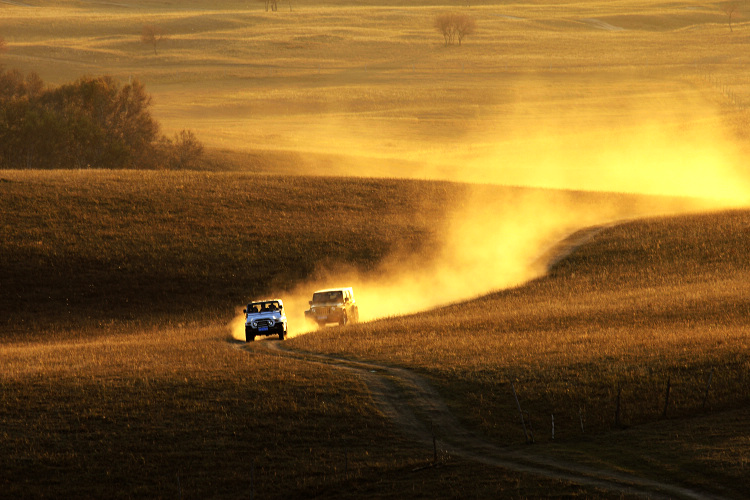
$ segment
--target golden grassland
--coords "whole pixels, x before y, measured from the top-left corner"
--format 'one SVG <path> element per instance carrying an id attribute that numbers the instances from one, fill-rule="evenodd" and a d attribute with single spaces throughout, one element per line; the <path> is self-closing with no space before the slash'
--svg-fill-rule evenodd
<path id="1" fill-rule="evenodd" d="M 449 490 L 454 496 L 464 491 L 483 498 L 514 490 L 533 497 L 550 490 L 572 495 L 598 495 L 572 484 L 497 471 L 456 460 L 441 470 L 426 468 L 414 471 L 430 463 L 429 451 L 415 447 L 374 410 L 360 380 L 324 367 L 242 350 L 227 342 L 224 328 L 193 325 L 189 328 L 164 328 L 136 333 L 114 331 L 110 338 L 76 343 L 45 343 L 3 347 L 2 408 L 2 468 L 0 479 L 5 497 L 36 498 L 73 494 L 91 498 L 145 498 L 164 497 L 205 498 L 374 497 L 391 498 L 412 491 L 415 498 L 436 497 Z"/>
<path id="2" fill-rule="evenodd" d="M 198 1 L 174 5 L 158 2 L 115 3 L 57 2 L 57 7 L 38 8 L 4 5 L 0 31 L 9 46 L 0 63 L 38 72 L 46 82 L 61 83 L 85 74 L 108 73 L 123 81 L 137 76 L 154 96 L 154 113 L 168 134 L 189 127 L 212 148 L 256 152 L 260 150 L 330 156 L 320 162 L 303 161 L 302 172 L 449 179 L 605 190 L 668 190 L 670 194 L 714 194 L 727 186 L 711 186 L 702 172 L 708 162 L 716 172 L 736 163 L 737 144 L 726 139 L 747 134 L 746 106 L 750 99 L 743 73 L 748 32 L 744 12 L 735 21 L 731 32 L 719 4 L 680 4 L 648 1 L 498 4 L 482 2 L 466 7 L 447 3 L 399 5 L 387 2 L 327 3 L 281 5 L 278 12 L 264 12 L 262 3 L 222 2 L 220 7 Z M 461 47 L 444 46 L 431 21 L 445 9 L 461 9 L 477 19 L 478 29 Z M 143 25 L 158 26 L 167 37 L 154 48 L 139 41 Z M 263 170 L 278 168 L 277 162 L 261 163 Z M 349 161 L 336 161 L 331 152 Z"/>
<path id="3" fill-rule="evenodd" d="M 472 198 L 509 200 L 518 211 L 531 190 L 497 187 L 474 188 L 441 182 L 291 177 L 283 180 L 249 174 L 192 172 L 2 171 L 3 262 L 2 425 L 3 484 L 9 491 L 34 497 L 64 491 L 79 491 L 85 495 L 239 497 L 252 489 L 263 497 L 326 495 L 392 496 L 410 488 L 416 497 L 449 496 L 467 491 L 476 496 L 608 496 L 591 488 L 473 465 L 455 457 L 442 468 L 425 470 L 432 453 L 407 440 L 376 410 L 362 383 L 348 373 L 243 348 L 229 335 L 228 324 L 249 294 L 279 293 L 285 299 L 298 282 L 309 293 L 319 277 L 342 265 L 390 281 L 382 266 L 392 253 L 425 259 L 440 253 L 454 209 Z M 746 321 L 746 211 L 632 222 L 605 230 L 553 268 L 549 276 L 460 305 L 298 336 L 285 342 L 289 347 L 401 365 L 426 373 L 466 424 L 500 445 L 519 445 L 524 441 L 508 384 L 513 381 L 532 420 L 538 445 L 551 453 L 717 490 L 715 480 L 733 480 L 742 491 L 748 452 L 742 409 L 747 406 L 748 375 Z M 573 212 L 593 211 L 609 217 L 685 209 L 687 201 L 607 194 L 542 191 L 540 195 Z M 665 384 L 669 376 L 674 390 L 667 420 L 659 418 Z M 281 222 L 268 242 L 266 218 L 272 203 Z M 622 427 L 614 424 L 613 397 L 622 386 Z M 550 443 L 546 423 L 549 413 L 556 414 L 557 440 Z M 714 374 L 707 405 L 703 407 L 703 389 L 711 369 Z M 662 444 L 658 450 L 642 449 L 644 435 Z M 275 194 L 282 188 L 294 194 L 278 205 Z M 585 411 L 585 434 L 578 432 L 578 410 Z M 357 288 L 363 308 L 367 307 L 368 288 Z M 701 469 L 688 479 L 685 468 Z"/>
<path id="4" fill-rule="evenodd" d="M 238 348 L 244 345 L 230 338 L 227 325 L 247 295 L 272 293 L 326 270 L 318 266 L 345 266 L 376 275 L 385 254 L 426 255 L 435 254 L 452 208 L 477 192 L 468 186 L 441 182 L 314 178 L 276 178 L 239 173 L 98 171 L 4 171 L 0 177 L 2 225 L 3 326 L 1 396 L 3 487 L 8 494 L 35 497 L 74 491 L 84 496 L 242 496 L 251 491 L 262 497 L 329 495 L 392 496 L 411 489 L 417 498 L 469 492 L 478 496 L 497 496 L 513 490 L 532 497 L 548 494 L 598 496 L 597 490 L 522 474 L 501 472 L 453 458 L 442 470 L 420 469 L 431 461 L 430 452 L 413 444 L 376 411 L 360 380 L 333 369 Z M 649 200 L 633 196 L 578 193 L 556 194 L 550 191 L 541 194 L 591 209 L 615 197 L 621 214 L 683 206 L 684 200 Z M 519 198 L 519 188 L 487 188 L 496 198 Z M 269 206 L 274 207 L 276 225 L 268 225 Z"/>
<path id="5" fill-rule="evenodd" d="M 662 420 L 667 382 L 671 384 L 668 418 L 691 418 L 712 410 L 747 407 L 750 385 L 748 322 L 748 269 L 747 258 L 749 217 L 745 211 L 631 222 L 603 232 L 553 268 L 549 275 L 521 287 L 414 316 L 386 319 L 353 327 L 344 335 L 334 329 L 289 340 L 294 348 L 409 366 L 430 375 L 467 421 L 503 442 L 512 443 L 524 438 L 510 384 L 514 384 L 537 430 L 537 441 L 550 441 L 551 415 L 555 415 L 557 440 L 581 439 L 583 427 L 593 433 Z M 693 478 L 710 486 L 722 475 L 739 478 L 746 474 L 748 446 L 747 433 L 734 426 L 735 434 L 716 436 L 722 424 L 714 419 L 706 436 L 689 430 L 678 439 L 679 431 L 669 431 L 704 471 Z M 639 438 L 637 430 L 616 449 L 622 456 L 611 461 L 622 464 L 624 455 L 638 468 L 637 460 L 647 460 L 657 475 L 681 477 L 680 466 L 644 445 L 635 446 L 642 454 L 632 459 L 632 447 Z M 616 420 L 617 392 L 621 395 L 621 416 Z M 744 480 L 737 485 L 747 492 L 748 485 Z"/>
<path id="6" fill-rule="evenodd" d="M 107 339 L 73 343 L 43 343 L 3 347 L 2 407 L 3 492 L 10 497 L 40 497 L 72 494 L 83 497 L 244 497 L 254 493 L 262 498 L 314 494 L 336 486 L 343 481 L 344 454 L 348 451 L 353 477 L 370 476 L 419 461 L 420 455 L 404 456 L 396 445 L 391 456 L 376 443 L 383 438 L 410 447 L 367 407 L 368 396 L 359 381 L 317 366 L 247 353 L 226 342 L 225 332 L 220 328 L 192 325 L 188 328 L 166 328 L 138 333 L 113 329 Z"/>
<path id="7" fill-rule="evenodd" d="M 747 236 L 750 217 L 745 210 L 632 221 L 603 230 L 545 274 L 534 260 L 556 240 L 581 227 L 637 217 L 747 204 L 747 58 L 748 24 L 741 16 L 730 31 L 719 4 L 620 2 L 398 5 L 394 2 L 280 3 L 278 12 L 264 12 L 262 3 L 150 2 L 36 2 L 0 3 L 0 34 L 8 43 L 0 64 L 38 73 L 55 85 L 89 74 L 141 79 L 154 97 L 154 114 L 168 134 L 189 127 L 208 145 L 217 172 L 0 172 L 0 449 L 0 490 L 12 496 L 43 497 L 75 492 L 85 497 L 352 497 L 508 497 L 608 497 L 592 489 L 451 459 L 441 468 L 421 468 L 432 459 L 377 412 L 363 384 L 348 373 L 243 348 L 228 331 L 242 301 L 271 293 L 290 297 L 294 323 L 312 288 L 336 278 L 354 284 L 370 323 L 290 338 L 291 348 L 397 364 L 425 373 L 466 425 L 498 445 L 521 445 L 524 440 L 510 383 L 534 427 L 538 451 L 741 497 L 747 492 L 748 440 Z M 460 47 L 446 47 L 431 25 L 435 14 L 459 8 L 477 19 L 479 30 Z M 587 189 L 593 192 L 469 186 L 444 180 Z M 719 203 L 604 193 L 617 191 L 725 198 Z M 168 37 L 154 49 L 139 40 L 144 24 L 159 26 Z M 411 310 L 398 295 L 407 286 L 430 299 Z M 548 421 L 554 413 L 558 433 L 552 443 Z M 375 180 L 367 176 L 415 178 L 419 181 Z M 662 416 L 668 380 L 671 390 L 667 416 Z"/>
<path id="8" fill-rule="evenodd" d="M 103 328 L 121 321 L 145 321 L 161 312 L 161 321 L 179 322 L 227 318 L 227 305 L 237 306 L 260 295 L 288 290 L 295 284 L 324 270 L 329 263 L 342 262 L 366 272 L 392 252 L 418 252 L 436 244 L 437 224 L 467 188 L 444 183 L 308 178 L 285 178 L 238 173 L 63 171 L 11 171 L 2 173 L 2 230 L 4 291 L 2 308 L 6 330 L 49 335 L 50 329 L 79 330 L 87 325 Z M 45 326 L 51 314 L 55 321 Z"/>
<path id="9" fill-rule="evenodd" d="M 643 214 L 673 212 L 701 206 L 695 200 L 498 187 L 473 187 L 456 183 L 345 178 L 270 176 L 236 172 L 40 171 L 3 171 L 0 175 L 4 293 L 0 299 L 6 340 L 16 332 L 22 335 L 82 335 L 90 327 L 97 333 L 123 322 L 142 324 L 227 320 L 228 308 L 268 294 L 296 294 L 299 303 L 288 303 L 300 321 L 312 288 L 334 279 L 362 283 L 363 312 L 366 319 L 412 311 L 493 290 L 529 277 L 527 267 L 543 248 L 574 228 Z M 439 294 L 422 303 L 416 295 L 405 311 L 399 288 L 407 284 L 412 293 L 437 287 Z M 481 278 L 471 276 L 478 265 L 493 269 Z M 415 283 L 420 274 L 440 282 Z M 441 285 L 450 281 L 452 291 Z"/>

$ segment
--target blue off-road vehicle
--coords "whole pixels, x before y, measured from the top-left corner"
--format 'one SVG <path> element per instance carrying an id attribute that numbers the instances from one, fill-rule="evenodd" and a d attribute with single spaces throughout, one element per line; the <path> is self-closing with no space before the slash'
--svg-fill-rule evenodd
<path id="1" fill-rule="evenodd" d="M 254 341 L 256 336 L 278 335 L 279 339 L 282 340 L 287 336 L 287 321 L 282 300 L 277 299 L 250 302 L 244 311 L 245 315 L 245 324 L 246 342 Z"/>

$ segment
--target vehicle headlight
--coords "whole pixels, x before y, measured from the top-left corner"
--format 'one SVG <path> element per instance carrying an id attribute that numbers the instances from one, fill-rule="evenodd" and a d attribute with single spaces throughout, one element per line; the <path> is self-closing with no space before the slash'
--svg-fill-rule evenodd
<path id="1" fill-rule="evenodd" d="M 269 327 L 273 327 L 275 325 L 275 321 L 274 319 L 270 319 L 269 322 Z"/>
<path id="2" fill-rule="evenodd" d="M 257 323 L 256 321 L 252 321 L 251 324 L 252 328 L 257 328 Z"/>

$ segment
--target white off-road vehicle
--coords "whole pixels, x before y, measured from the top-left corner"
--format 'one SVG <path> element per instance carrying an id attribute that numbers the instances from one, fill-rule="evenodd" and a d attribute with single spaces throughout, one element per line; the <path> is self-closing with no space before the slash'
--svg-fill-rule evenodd
<path id="1" fill-rule="evenodd" d="M 254 341 L 256 336 L 261 335 L 277 335 L 281 341 L 287 336 L 287 321 L 282 300 L 277 299 L 250 302 L 244 311 L 245 315 L 245 324 L 246 342 Z"/>
<path id="2" fill-rule="evenodd" d="M 342 288 L 332 288 L 315 291 L 310 302 L 310 310 L 305 311 L 305 316 L 307 320 L 314 322 L 320 327 L 322 327 L 329 323 L 337 323 L 342 326 L 359 320 L 358 307 L 351 287 L 346 287 Z"/>

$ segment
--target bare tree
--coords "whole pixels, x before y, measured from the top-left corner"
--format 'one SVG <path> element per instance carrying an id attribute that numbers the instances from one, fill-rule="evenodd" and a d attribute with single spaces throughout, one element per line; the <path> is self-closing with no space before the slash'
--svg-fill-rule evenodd
<path id="1" fill-rule="evenodd" d="M 454 13 L 444 13 L 437 16 L 434 21 L 434 27 L 444 36 L 445 45 L 453 44 L 457 38 L 459 46 L 465 37 L 474 33 L 476 29 L 476 23 L 474 19 L 466 14 Z"/>
<path id="2" fill-rule="evenodd" d="M 454 14 L 450 13 L 444 13 L 436 16 L 434 23 L 434 27 L 443 35 L 445 44 L 446 46 L 452 43 L 455 36 L 455 26 L 453 22 Z"/>
<path id="3" fill-rule="evenodd" d="M 731 32 L 733 32 L 732 23 L 733 18 L 738 14 L 739 6 L 737 2 L 728 2 L 723 4 L 722 3 L 722 8 L 723 12 L 727 15 L 728 23 Z"/>
<path id="4" fill-rule="evenodd" d="M 462 41 L 467 35 L 473 35 L 476 29 L 476 24 L 475 19 L 471 17 L 463 14 L 458 14 L 456 20 L 456 33 L 458 40 L 459 45 L 461 45 Z"/>
<path id="5" fill-rule="evenodd" d="M 144 25 L 142 31 L 141 37 L 141 41 L 146 44 L 152 45 L 155 56 L 157 53 L 157 44 L 162 41 L 167 39 L 162 30 L 158 27 L 154 25 Z"/>
<path id="6" fill-rule="evenodd" d="M 277 0 L 258 0 L 264 2 L 265 6 L 265 10 L 267 11 L 271 10 L 272 11 L 277 11 L 278 6 L 277 5 Z M 290 7 L 290 11 L 291 9 L 291 2 L 289 3 Z"/>

